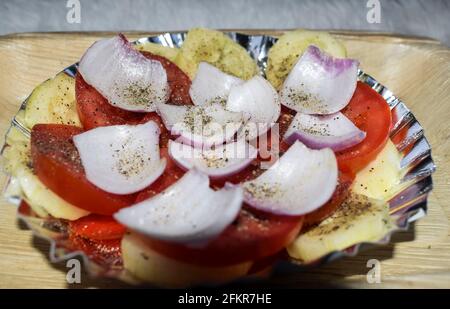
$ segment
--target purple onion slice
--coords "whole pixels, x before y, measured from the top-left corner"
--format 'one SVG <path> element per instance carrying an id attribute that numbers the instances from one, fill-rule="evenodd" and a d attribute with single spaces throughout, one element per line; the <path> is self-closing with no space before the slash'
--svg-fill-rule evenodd
<path id="1" fill-rule="evenodd" d="M 160 130 L 158 125 L 153 120 L 140 125 L 120 125 L 100 127 L 84 132 L 73 137 L 74 143 L 79 153 L 88 180 L 99 188 L 111 193 L 118 194 L 128 194 L 138 192 L 153 183 L 164 171 L 166 164 L 166 160 L 160 158 L 159 139 Z"/>
<path id="2" fill-rule="evenodd" d="M 208 176 L 193 168 L 176 182 L 158 195 L 138 203 L 130 207 L 122 209 L 114 215 L 119 222 L 133 230 L 156 239 L 175 242 L 195 246 L 203 245 L 221 233 L 236 217 L 241 208 L 243 200 L 243 192 L 240 187 L 226 188 L 216 191 L 210 188 Z"/>
<path id="3" fill-rule="evenodd" d="M 356 88 L 357 80 L 357 73 L 359 62 L 356 60 L 335 58 L 323 52 L 317 47 L 313 46 L 309 46 L 289 74 L 282 87 L 280 93 L 282 104 L 300 113 L 313 114 L 332 114 L 337 112 L 344 108 L 350 101 Z"/>
<path id="4" fill-rule="evenodd" d="M 294 143 L 297 139 L 310 148 L 315 149 L 330 148 L 335 152 L 343 150 L 353 146 L 361 142 L 366 137 L 366 133 L 358 128 L 343 114 L 339 112 L 334 114 L 321 116 L 317 115 L 312 115 L 297 113 L 290 125 L 283 138 L 290 144 Z"/>
<path id="5" fill-rule="evenodd" d="M 313 150 L 308 148 L 297 140 L 282 156 L 277 162 L 266 171 L 255 179 L 250 181 L 245 182 L 241 185 L 244 189 L 244 198 L 245 202 L 257 209 L 268 212 L 281 215 L 297 216 L 309 213 L 324 205 L 331 197 L 335 190 L 338 179 L 338 170 L 336 158 L 334 153 L 331 149 L 327 148 L 319 150 Z"/>
<path id="6" fill-rule="evenodd" d="M 267 132 L 277 120 L 280 114 L 281 106 L 278 94 L 271 84 L 266 80 L 260 76 L 256 76 L 240 85 L 238 85 L 232 88 L 227 100 L 226 105 L 227 110 L 244 113 L 249 119 L 242 130 L 243 134 L 247 140 L 251 140 Z"/>
<path id="7" fill-rule="evenodd" d="M 177 141 L 198 148 L 210 148 L 215 145 L 220 145 L 231 140 L 242 125 L 245 119 L 242 113 L 229 111 L 225 110 L 221 104 L 208 104 L 204 106 L 179 106 L 167 104 L 157 104 L 157 112 L 161 117 L 166 128 L 170 130 L 173 135 L 178 136 Z"/>
<path id="8" fill-rule="evenodd" d="M 112 38 L 97 41 L 86 51 L 79 63 L 78 70 L 86 82 L 92 86 L 106 98 L 111 105 L 127 110 L 138 112 L 149 112 L 155 110 L 155 103 L 162 103 L 166 102 L 169 96 L 169 89 L 166 72 L 160 62 L 148 59 L 132 47 L 132 46 L 123 35 L 119 35 Z"/>
<path id="9" fill-rule="evenodd" d="M 258 151 L 257 149 L 249 144 L 244 140 L 237 140 L 239 141 L 217 146 L 212 149 L 204 149 L 194 148 L 188 145 L 171 141 L 170 140 L 168 150 L 171 157 L 180 167 L 186 170 L 192 169 L 194 167 L 212 178 L 220 178 L 229 176 L 237 173 L 246 167 L 257 157 Z"/>
<path id="10" fill-rule="evenodd" d="M 225 104 L 225 103 L 232 88 L 245 82 L 241 79 L 225 73 L 210 64 L 204 62 L 200 62 L 196 75 L 191 85 L 189 92 L 192 100 L 195 105 L 202 105 L 214 103 L 221 103 Z"/>

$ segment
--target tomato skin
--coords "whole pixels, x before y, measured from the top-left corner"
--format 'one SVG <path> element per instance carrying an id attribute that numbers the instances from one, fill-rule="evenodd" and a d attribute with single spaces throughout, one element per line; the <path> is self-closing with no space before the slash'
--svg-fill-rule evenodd
<path id="1" fill-rule="evenodd" d="M 94 240 L 81 237 L 71 233 L 70 232 L 68 240 L 68 245 L 71 250 L 80 250 L 90 258 L 93 261 L 97 263 L 106 267 L 121 266 L 123 263 L 122 259 L 121 246 L 121 239 Z"/>
<path id="2" fill-rule="evenodd" d="M 348 174 L 339 172 L 338 184 L 330 200 L 325 204 L 316 210 L 312 212 L 305 215 L 304 227 L 309 227 L 319 223 L 327 218 L 334 213 L 334 212 L 343 202 L 350 192 L 350 188 L 352 184 L 355 177 L 353 174 Z"/>
<path id="3" fill-rule="evenodd" d="M 250 211 L 243 208 L 234 222 L 223 231 L 217 238 L 213 240 L 204 248 L 194 248 L 185 246 L 181 244 L 170 243 L 146 237 L 145 240 L 149 247 L 158 252 L 164 255 L 180 261 L 197 265 L 220 266 L 232 265 L 247 261 L 256 260 L 271 256 L 279 252 L 284 249 L 286 245 L 293 241 L 298 234 L 303 224 L 303 217 L 292 217 L 278 216 Z"/>
<path id="4" fill-rule="evenodd" d="M 164 173 L 154 182 L 149 186 L 143 190 L 137 195 L 136 202 L 137 203 L 150 198 L 158 194 L 167 188 L 174 183 L 184 175 L 185 171 L 178 167 L 174 161 L 170 157 L 168 153 L 168 148 L 160 148 L 160 154 L 161 158 L 165 158 L 167 163 Z"/>
<path id="5" fill-rule="evenodd" d="M 273 255 L 265 257 L 264 258 L 255 260 L 250 269 L 248 272 L 248 275 L 252 275 L 265 271 L 271 271 L 271 267 L 277 262 L 283 260 L 288 260 L 289 256 L 284 248 L 282 250 Z"/>
<path id="6" fill-rule="evenodd" d="M 80 237 L 81 237 L 93 240 L 98 240 L 121 239 L 126 231 L 126 227 L 117 222 L 113 217 L 94 214 L 92 214 L 73 221 L 69 221 L 69 226 L 70 232 Z"/>
<path id="7" fill-rule="evenodd" d="M 166 71 L 170 92 L 169 103 L 176 105 L 192 105 L 193 103 L 190 97 L 189 90 L 191 85 L 191 81 L 189 77 L 175 64 L 169 60 L 167 58 L 144 51 L 141 51 L 142 54 L 149 59 L 159 61 L 162 65 Z"/>
<path id="8" fill-rule="evenodd" d="M 77 73 L 75 80 L 75 87 L 77 106 L 77 110 L 79 117 L 84 129 L 89 130 L 101 126 L 105 126 L 125 124 L 137 124 L 142 123 L 146 113 L 139 113 L 123 110 L 108 103 L 107 99 L 102 96 L 95 88 L 86 83 L 81 74 Z"/>
<path id="9" fill-rule="evenodd" d="M 366 138 L 360 143 L 346 150 L 336 153 L 339 169 L 344 172 L 355 174 L 361 170 L 378 155 L 384 147 L 389 137 L 392 120 L 389 106 L 381 95 L 380 95 L 368 85 L 358 81 L 355 92 L 350 102 L 341 112 L 347 117 L 360 129 L 366 132 Z"/>
<path id="10" fill-rule="evenodd" d="M 36 124 L 31 131 L 31 149 L 33 168 L 37 176 L 49 189 L 68 202 L 75 206 L 97 214 L 107 215 L 111 215 L 120 209 L 132 205 L 135 199 L 137 194 L 123 195 L 111 194 L 100 189 L 87 180 L 78 152 L 72 140 L 73 136 L 83 132 L 81 128 L 72 126 L 53 124 Z"/>

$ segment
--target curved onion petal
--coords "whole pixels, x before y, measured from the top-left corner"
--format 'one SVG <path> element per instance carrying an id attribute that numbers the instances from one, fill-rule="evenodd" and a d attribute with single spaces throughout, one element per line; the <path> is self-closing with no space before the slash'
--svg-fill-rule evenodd
<path id="1" fill-rule="evenodd" d="M 226 106 L 227 110 L 238 112 L 243 112 L 249 119 L 248 123 L 244 126 L 243 132 L 245 132 L 246 138 L 249 140 L 253 139 L 260 135 L 265 133 L 277 120 L 280 114 L 281 106 L 277 92 L 269 82 L 260 76 L 256 76 L 241 85 L 233 87 L 229 95 Z"/>
<path id="2" fill-rule="evenodd" d="M 73 138 L 74 143 L 79 152 L 82 164 L 85 170 L 87 179 L 96 186 L 108 192 L 116 194 L 128 194 L 140 191 L 155 181 L 164 171 L 166 164 L 166 159 L 160 159 L 159 146 L 159 127 L 155 122 L 150 121 L 144 124 L 134 126 L 130 125 L 122 125 L 99 127 L 75 136 Z"/>
<path id="3" fill-rule="evenodd" d="M 172 134 L 178 136 L 177 141 L 190 145 L 197 148 L 209 148 L 214 145 L 218 145 L 231 140 L 242 125 L 244 118 L 242 113 L 233 112 L 225 110 L 221 104 L 210 104 L 203 106 L 178 106 L 167 104 L 158 104 L 157 107 L 158 112 L 162 119 L 165 126 L 170 130 Z"/>
<path id="4" fill-rule="evenodd" d="M 328 148 L 320 150 L 311 150 L 297 140 L 278 161 L 266 171 L 255 179 L 242 184 L 244 190 L 244 200 L 250 205 L 258 209 L 276 214 L 287 215 L 302 215 L 313 211 L 325 204 L 331 197 L 337 185 L 338 171 L 336 158 L 332 150 Z"/>
<path id="5" fill-rule="evenodd" d="M 284 83 L 280 93 L 282 104 L 298 112 L 309 114 L 330 114 L 338 112 L 348 104 L 356 88 L 357 78 L 357 73 L 359 62 L 352 59 L 343 59 L 335 58 L 323 52 L 318 48 L 310 45 L 289 74 Z"/>
<path id="6" fill-rule="evenodd" d="M 307 146 L 313 149 L 331 148 L 334 151 L 340 151 L 353 146 L 361 142 L 365 138 L 366 133 L 355 126 L 346 116 L 339 112 L 331 115 L 320 116 L 297 113 L 290 125 L 284 136 L 284 139 L 291 144 L 297 140 L 301 141 Z"/>
<path id="7" fill-rule="evenodd" d="M 225 103 L 232 87 L 243 83 L 244 81 L 241 79 L 225 73 L 213 66 L 205 62 L 200 62 L 196 75 L 191 85 L 189 92 L 192 100 L 195 105 L 201 105 L 213 103 Z"/>
<path id="8" fill-rule="evenodd" d="M 220 234 L 236 217 L 241 208 L 243 197 L 243 191 L 240 187 L 226 188 L 216 191 L 210 189 L 208 176 L 193 168 L 175 183 L 158 195 L 127 208 L 122 209 L 114 215 L 117 220 L 129 228 L 156 239 L 194 245 L 200 245 Z"/>
<path id="9" fill-rule="evenodd" d="M 239 141 L 218 146 L 213 149 L 204 149 L 192 148 L 191 146 L 179 143 L 173 141 L 169 141 L 169 146 L 168 150 L 171 157 L 179 166 L 186 170 L 188 170 L 195 167 L 202 172 L 213 178 L 218 178 L 232 175 L 240 171 L 249 165 L 253 159 L 257 158 L 258 150 L 243 140 L 237 140 Z"/>
<path id="10" fill-rule="evenodd" d="M 92 86 L 104 96 L 111 105 L 127 110 L 139 112 L 147 112 L 156 110 L 154 104 L 158 102 L 166 102 L 169 96 L 169 90 L 166 72 L 160 62 L 148 59 L 132 47 L 123 34 L 109 39 L 106 39 L 95 42 L 85 53 L 79 63 L 78 71 L 80 72 L 86 82 Z"/>

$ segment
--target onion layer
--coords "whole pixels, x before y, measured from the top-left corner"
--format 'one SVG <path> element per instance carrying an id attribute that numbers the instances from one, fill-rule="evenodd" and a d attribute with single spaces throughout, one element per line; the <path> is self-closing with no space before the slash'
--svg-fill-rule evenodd
<path id="1" fill-rule="evenodd" d="M 130 125 L 122 125 L 99 127 L 75 136 L 73 138 L 74 143 L 79 152 L 82 164 L 85 170 L 87 179 L 99 188 L 111 193 L 118 194 L 128 194 L 140 191 L 155 181 L 164 171 L 166 164 L 166 159 L 160 159 L 159 146 L 159 127 L 155 122 L 150 121 L 144 124 L 134 126 Z"/>
<path id="2" fill-rule="evenodd" d="M 313 150 L 308 148 L 300 142 L 296 141 L 275 164 L 257 178 L 251 181 L 245 182 L 241 185 L 244 189 L 244 200 L 251 206 L 261 210 L 277 214 L 294 216 L 303 215 L 313 211 L 325 204 L 331 197 L 337 185 L 338 171 L 336 157 L 331 149 Z"/>
<path id="3" fill-rule="evenodd" d="M 361 142 L 365 138 L 366 133 L 357 128 L 344 114 L 339 112 L 334 114 L 322 116 L 312 115 L 297 113 L 290 125 L 284 136 L 284 139 L 291 144 L 297 140 L 301 141 L 307 146 L 313 149 L 331 148 L 335 152 L 343 150 L 353 146 Z"/>
<path id="4" fill-rule="evenodd" d="M 252 146 L 242 139 L 235 142 L 217 146 L 213 149 L 200 149 L 172 141 L 169 141 L 169 154 L 174 161 L 181 167 L 186 170 L 188 170 L 195 167 L 202 172 L 213 178 L 218 178 L 230 176 L 240 171 L 249 165 L 252 160 L 256 158 L 258 153 L 257 149 Z"/>
<path id="5" fill-rule="evenodd" d="M 244 81 L 241 79 L 225 73 L 213 66 L 205 62 L 201 62 L 198 67 L 198 69 L 189 91 L 192 100 L 195 105 L 201 105 L 215 103 L 221 103 L 225 104 L 231 89 L 234 86 L 242 84 Z"/>
<path id="6" fill-rule="evenodd" d="M 169 96 L 169 89 L 166 72 L 160 62 L 148 59 L 132 47 L 123 34 L 110 39 L 106 39 L 95 42 L 85 53 L 79 63 L 78 69 L 84 80 L 102 94 L 108 101 L 112 105 L 127 110 L 139 112 L 147 112 L 155 110 L 155 103 L 162 103 L 166 102 Z"/>
<path id="7" fill-rule="evenodd" d="M 281 106 L 277 92 L 269 82 L 260 76 L 256 76 L 241 85 L 236 86 L 231 89 L 226 105 L 227 110 L 238 112 L 243 112 L 249 119 L 242 131 L 248 140 L 251 140 L 262 134 L 266 133 L 269 128 L 276 122 L 280 114 Z"/>
<path id="8" fill-rule="evenodd" d="M 225 110 L 221 104 L 210 104 L 203 106 L 178 106 L 167 104 L 158 104 L 157 108 L 158 112 L 162 119 L 165 126 L 170 130 L 172 134 L 178 136 L 177 141 L 198 148 L 209 148 L 215 145 L 219 145 L 223 143 L 231 140 L 242 125 L 245 120 L 242 113 L 233 112 Z"/>
<path id="9" fill-rule="evenodd" d="M 243 191 L 240 187 L 226 188 L 216 191 L 210 189 L 208 176 L 193 168 L 175 183 L 161 193 L 128 208 L 122 209 L 114 215 L 117 220 L 131 229 L 156 239 L 181 243 L 196 246 L 203 245 L 209 240 L 220 234 L 236 217 L 241 208 L 243 197 Z"/>
<path id="10" fill-rule="evenodd" d="M 357 73 L 359 62 L 352 59 L 343 59 L 335 58 L 323 52 L 317 47 L 310 45 L 289 74 L 284 83 L 280 93 L 282 104 L 298 112 L 309 114 L 330 114 L 338 112 L 348 104 L 356 88 L 357 78 Z"/>

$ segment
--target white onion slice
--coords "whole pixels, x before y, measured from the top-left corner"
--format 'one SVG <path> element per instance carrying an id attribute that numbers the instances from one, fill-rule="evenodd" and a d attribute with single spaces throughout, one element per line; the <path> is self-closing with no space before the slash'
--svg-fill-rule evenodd
<path id="1" fill-rule="evenodd" d="M 118 194 L 128 194 L 140 191 L 155 181 L 164 171 L 166 164 L 166 159 L 160 159 L 159 146 L 159 127 L 154 121 L 150 121 L 144 124 L 134 126 L 130 125 L 120 125 L 101 127 L 96 128 L 80 134 L 73 137 L 74 143 L 79 152 L 82 164 L 85 170 L 87 179 L 99 188 L 111 193 Z"/>
<path id="2" fill-rule="evenodd" d="M 253 180 L 243 183 L 245 201 L 250 205 L 258 209 L 276 214 L 287 215 L 302 215 L 313 211 L 325 204 L 331 197 L 337 185 L 338 171 L 336 157 L 332 150 L 328 148 L 319 150 L 312 150 L 308 148 L 300 142 L 296 141 L 275 164 L 257 178 Z"/>
<path id="3" fill-rule="evenodd" d="M 256 76 L 241 85 L 236 86 L 231 89 L 226 105 L 227 110 L 238 112 L 243 112 L 249 119 L 249 120 L 242 130 L 248 140 L 251 140 L 262 134 L 266 133 L 269 128 L 276 122 L 280 114 L 281 106 L 277 92 L 269 82 L 260 76 Z"/>
<path id="4" fill-rule="evenodd" d="M 338 112 L 348 104 L 356 88 L 357 80 L 357 73 L 359 62 L 356 60 L 335 58 L 323 52 L 317 47 L 310 45 L 290 72 L 283 85 L 280 93 L 282 104 L 298 112 L 309 114 L 330 114 Z"/>
<path id="5" fill-rule="evenodd" d="M 191 85 L 189 92 L 192 100 L 195 105 L 201 105 L 215 103 L 221 103 L 225 104 L 232 87 L 242 84 L 244 81 L 241 79 L 225 73 L 213 66 L 205 62 L 200 62 L 196 75 Z"/>
<path id="6" fill-rule="evenodd" d="M 240 187 L 226 188 L 216 191 L 210 189 L 208 176 L 193 168 L 175 183 L 158 195 L 127 208 L 122 209 L 113 216 L 120 222 L 131 229 L 156 239 L 181 243 L 191 245 L 201 245 L 218 235 L 235 219 L 241 208 L 243 197 L 243 191 Z"/>
<path id="7" fill-rule="evenodd" d="M 160 62 L 148 59 L 132 47 L 123 34 L 109 39 L 106 39 L 95 42 L 85 53 L 79 63 L 78 70 L 81 74 L 86 82 L 92 86 L 104 96 L 111 105 L 127 110 L 139 112 L 147 112 L 155 110 L 155 103 L 160 102 L 165 103 L 169 96 L 169 89 L 166 72 Z"/>
<path id="8" fill-rule="evenodd" d="M 190 146 L 172 141 L 169 141 L 169 146 L 168 150 L 171 157 L 179 166 L 186 170 L 196 168 L 202 172 L 213 178 L 219 178 L 232 175 L 242 170 L 250 164 L 252 160 L 256 158 L 258 153 L 257 149 L 249 144 L 244 140 L 237 140 L 239 141 L 217 146 L 213 149 L 202 149 L 194 148 Z"/>
<path id="9" fill-rule="evenodd" d="M 162 119 L 165 126 L 170 130 L 172 134 L 178 136 L 177 141 L 190 145 L 197 148 L 209 148 L 214 145 L 218 145 L 231 140 L 242 125 L 245 119 L 242 113 L 228 111 L 220 104 L 210 104 L 203 106 L 178 106 L 167 104 L 158 104 L 157 107 L 158 112 Z"/>
<path id="10" fill-rule="evenodd" d="M 297 113 L 290 125 L 284 136 L 284 139 L 291 144 L 297 140 L 301 141 L 310 148 L 315 149 L 330 148 L 334 151 L 340 151 L 353 146 L 361 142 L 365 138 L 366 133 L 358 128 L 343 114 L 339 112 L 334 114 L 321 116 Z"/>

